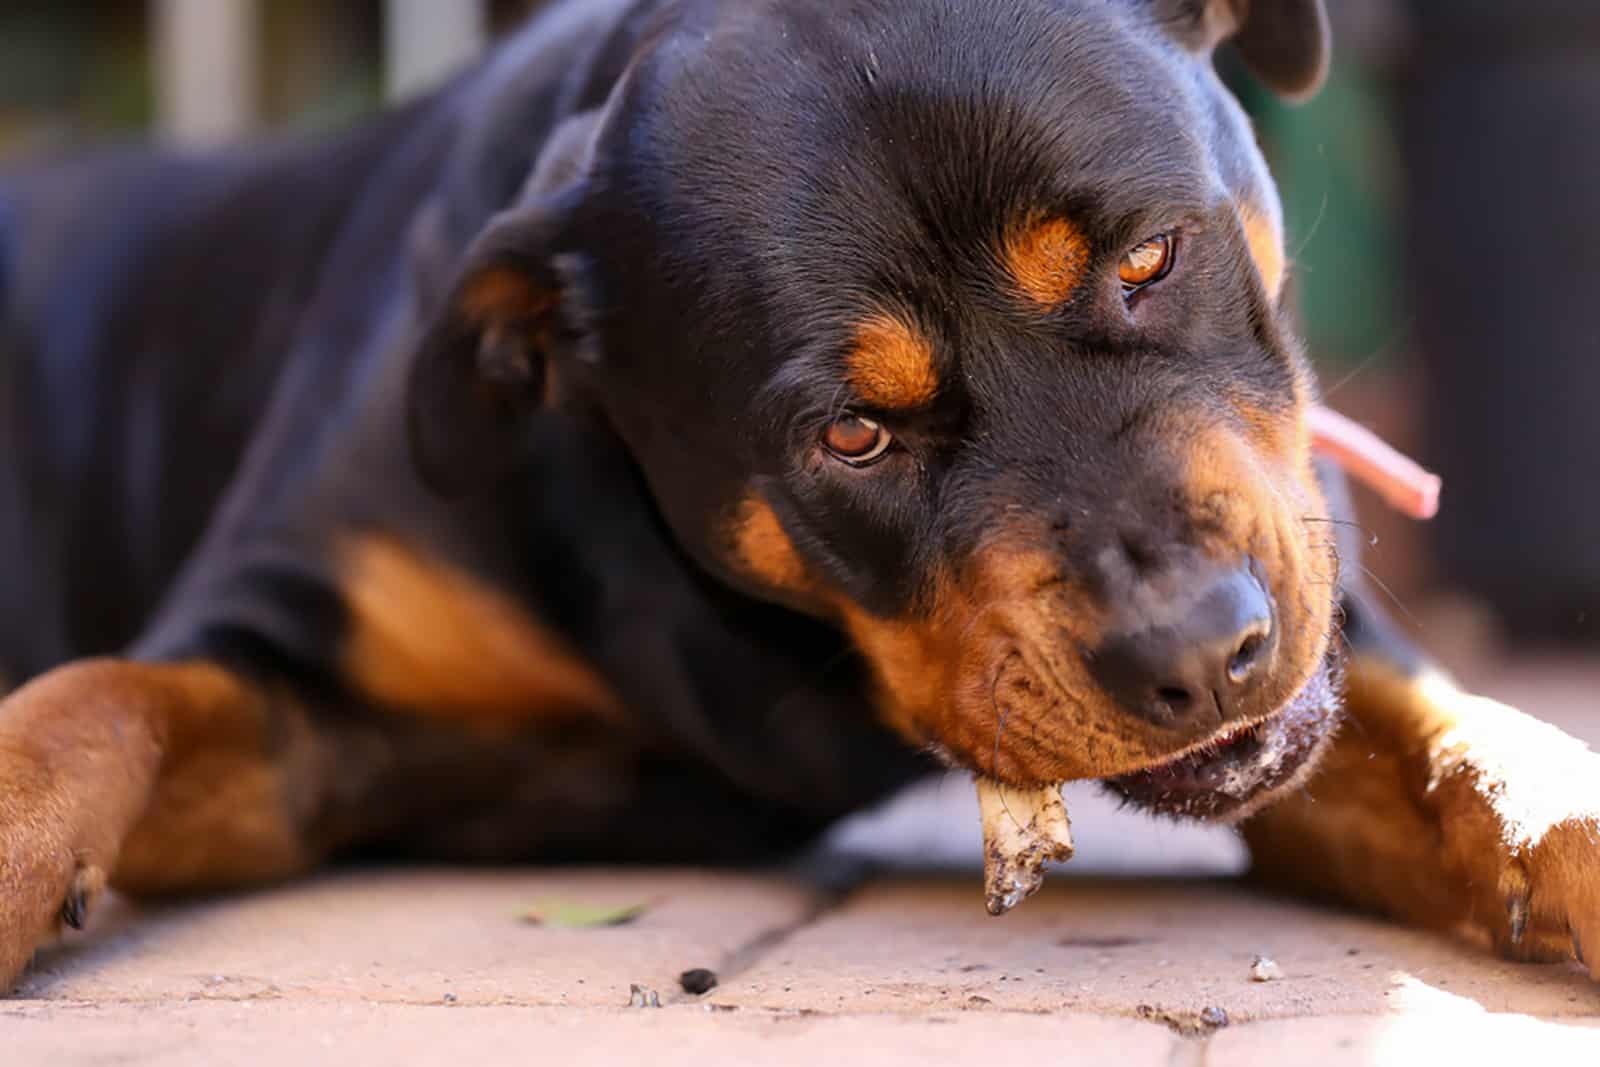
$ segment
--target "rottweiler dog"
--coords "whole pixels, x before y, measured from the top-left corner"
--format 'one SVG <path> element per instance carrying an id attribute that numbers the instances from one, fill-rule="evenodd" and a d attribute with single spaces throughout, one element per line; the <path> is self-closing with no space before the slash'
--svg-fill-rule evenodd
<path id="1" fill-rule="evenodd" d="M 754 861 L 795 851 L 831 825 L 942 765 L 1019 787 L 1096 778 L 1154 812 L 1239 821 L 1263 879 L 1475 937 L 1518 959 L 1600 959 L 1600 758 L 1535 719 L 1463 694 L 1392 632 L 1357 582 L 1339 479 L 1313 460 L 1305 421 L 1317 388 L 1289 322 L 1280 204 L 1244 114 L 1214 73 L 1213 51 L 1226 43 L 1264 84 L 1290 97 L 1312 93 L 1325 73 L 1328 23 L 1313 0 L 565 0 L 443 91 L 338 136 L 196 157 L 139 150 L 44 163 L 0 181 L 0 668 L 17 686 L 0 706 L 0 981 L 9 984 L 60 924 L 79 925 L 102 887 L 154 894 L 259 886 L 352 854 L 490 861 Z"/>

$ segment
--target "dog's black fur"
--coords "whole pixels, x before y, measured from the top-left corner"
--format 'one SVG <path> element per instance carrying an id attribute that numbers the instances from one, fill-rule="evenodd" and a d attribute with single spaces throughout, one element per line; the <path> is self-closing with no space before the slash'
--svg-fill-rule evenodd
<path id="1" fill-rule="evenodd" d="M 568 0 L 439 94 L 334 138 L 194 158 L 140 151 L 48 164 L 0 178 L 0 673 L 24 682 L 0 724 L 58 720 L 78 661 L 221 668 L 243 696 L 161 712 L 162 779 L 189 774 L 170 737 L 203 754 L 222 711 L 260 731 L 247 765 L 284 775 L 268 820 L 295 844 L 292 860 L 261 860 L 220 812 L 207 826 L 240 849 L 185 877 L 163 875 L 175 848 L 154 816 L 130 810 L 138 862 L 74 845 L 132 888 L 186 888 L 283 876 L 329 855 L 370 848 L 467 858 L 736 859 L 785 852 L 945 761 L 1018 783 L 1110 776 L 1155 806 L 1224 812 L 1247 796 L 1195 804 L 1206 767 L 1140 781 L 1215 739 L 1240 768 L 1289 737 L 1296 763 L 1259 771 L 1263 793 L 1316 754 L 1334 726 L 1336 556 L 1300 419 L 1315 395 L 1282 307 L 1276 198 L 1241 113 L 1210 70 L 1211 48 L 1230 36 L 1254 73 L 1288 96 L 1312 91 L 1326 67 L 1326 21 L 1314 0 L 914 0 Z M 1275 607 L 1271 671 L 1256 692 L 1198 724 L 1143 723 L 1088 682 L 1097 642 L 1144 619 L 1125 606 L 1246 558 Z M 394 591 L 421 582 L 442 606 L 523 638 L 535 631 L 597 685 L 536 695 L 507 723 L 495 661 L 439 652 L 458 638 Z M 876 313 L 901 321 L 938 385 L 917 403 L 887 408 L 851 396 L 849 360 L 862 323 Z M 1040 219 L 1060 219 L 1073 269 L 1048 307 L 1020 297 L 1017 266 Z M 838 463 L 816 444 L 847 411 L 887 425 L 896 447 L 870 471 Z M 1408 671 L 1410 656 L 1346 582 L 1342 618 L 1355 651 Z M 1166 280 L 1134 293 L 1118 283 L 1118 258 L 1153 234 L 1173 233 L 1178 260 Z M 179 676 L 107 670 L 96 691 L 158 687 Z M 465 687 L 462 705 L 442 715 L 427 695 Z M 33 943 L 21 904 L 0 934 Z M 919 680 L 962 661 L 931 699 Z M 49 823 L 32 833 L 70 844 L 75 831 Z M 956 640 L 935 627 L 966 603 Z"/>
<path id="2" fill-rule="evenodd" d="M 338 655 L 345 621 L 330 540 L 353 530 L 382 530 L 427 545 L 427 550 L 510 591 L 597 665 L 652 731 L 672 738 L 695 764 L 705 760 L 711 807 L 758 795 L 777 807 L 741 836 L 682 801 L 685 817 L 655 820 L 636 846 L 608 828 L 580 851 L 689 855 L 663 825 L 715 826 L 715 851 L 786 846 L 769 819 L 811 831 L 901 785 L 926 765 L 874 725 L 862 667 L 829 629 L 723 587 L 750 584 L 705 549 L 732 493 L 789 449 L 796 424 L 807 427 L 838 389 L 821 359 L 786 369 L 801 418 L 759 406 L 779 352 L 750 352 L 754 338 L 794 345 L 795 356 L 843 328 L 827 297 L 868 286 L 955 302 L 957 287 L 924 264 L 896 264 L 892 252 L 933 225 L 949 250 L 981 245 L 997 221 L 996 203 L 1061 195 L 1130 241 L 1157 220 L 1204 202 L 1191 159 L 1172 157 L 1161 85 L 1132 71 L 1132 97 L 1116 101 L 1077 67 L 1110 63 L 1124 33 L 1152 38 L 1150 60 L 1178 64 L 1148 28 L 1090 32 L 1065 4 L 564 4 L 437 96 L 334 139 L 194 159 L 139 153 L 84 159 L 6 178 L 4 558 L 27 561 L 0 571 L 0 654 L 7 674 L 25 679 L 84 656 L 219 659 L 317 688 L 342 686 Z M 605 250 L 582 265 L 584 297 L 606 316 L 610 363 L 629 361 L 625 391 L 476 440 L 485 419 L 447 412 L 441 448 L 457 476 L 496 486 L 468 502 L 430 494 L 399 431 L 417 326 L 441 315 L 472 241 L 500 214 L 545 194 L 535 170 L 582 166 L 568 157 L 590 151 L 588 125 L 650 33 L 672 34 L 614 108 L 631 118 L 640 151 L 606 175 L 605 215 L 591 238 Z M 822 564 L 873 610 L 893 611 L 917 588 L 894 545 L 874 546 L 870 514 Z M 1055 344 L 1102 346 L 1101 359 L 1137 343 L 1106 334 L 1097 306 L 1059 319 Z M 881 94 L 885 125 L 852 132 L 827 103 L 839 91 Z M 1247 345 L 1213 343 L 1223 375 L 1281 388 L 1280 372 L 1238 358 Z M 911 203 L 887 197 L 873 173 L 897 183 L 932 163 L 948 170 L 931 178 Z M 669 348 L 685 313 L 711 324 L 716 339 L 684 353 Z M 964 156 L 955 141 L 918 146 L 918 138 L 958 137 L 965 122 L 987 131 L 992 155 Z M 919 415 L 936 434 L 957 435 L 966 414 L 952 407 Z M 1250 268 L 1232 249 L 1205 268 L 1243 278 Z M 1035 434 L 1045 412 L 1009 411 L 1019 433 Z M 1059 151 L 1072 146 L 1093 168 L 1063 174 Z M 989 78 L 992 102 L 975 101 L 960 88 Z M 751 417 L 694 425 L 706 407 Z M 977 336 L 985 307 L 949 328 Z M 545 809 L 526 830 L 570 821 Z M 701 187 L 672 202 L 674 181 Z M 437 818 L 461 816 L 443 794 Z"/>

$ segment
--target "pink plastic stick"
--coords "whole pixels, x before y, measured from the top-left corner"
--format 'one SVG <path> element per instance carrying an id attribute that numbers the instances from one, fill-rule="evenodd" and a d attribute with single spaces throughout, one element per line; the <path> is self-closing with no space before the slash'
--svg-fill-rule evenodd
<path id="1" fill-rule="evenodd" d="M 1438 513 L 1442 480 L 1395 449 L 1372 432 L 1328 408 L 1316 407 L 1309 412 L 1308 421 L 1315 449 L 1338 463 L 1349 475 L 1377 492 L 1389 505 L 1408 517 L 1422 521 L 1432 520 Z"/>

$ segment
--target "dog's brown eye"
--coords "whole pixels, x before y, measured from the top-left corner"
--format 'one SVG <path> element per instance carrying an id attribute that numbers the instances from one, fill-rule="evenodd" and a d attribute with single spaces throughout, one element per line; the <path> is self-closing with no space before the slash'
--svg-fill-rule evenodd
<path id="1" fill-rule="evenodd" d="M 1118 274 L 1125 291 L 1130 293 L 1160 280 L 1170 272 L 1174 257 L 1174 240 L 1168 235 L 1159 235 L 1141 243 L 1122 258 Z"/>
<path id="2" fill-rule="evenodd" d="M 876 461 L 886 453 L 892 442 L 892 437 L 882 425 L 870 419 L 854 415 L 845 415 L 834 421 L 823 436 L 826 449 L 837 458 L 853 466 L 864 466 Z"/>

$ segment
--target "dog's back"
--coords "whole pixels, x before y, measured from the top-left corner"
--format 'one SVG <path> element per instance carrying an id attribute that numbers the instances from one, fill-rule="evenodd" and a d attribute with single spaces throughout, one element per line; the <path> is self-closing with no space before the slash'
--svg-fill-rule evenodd
<path id="1" fill-rule="evenodd" d="M 508 42 L 499 56 L 432 96 L 327 139 L 200 156 L 136 150 L 74 158 L 0 176 L 0 557 L 23 565 L 0 568 L 0 675 L 22 680 L 70 658 L 118 651 L 138 634 L 238 478 L 251 442 L 268 436 L 279 472 L 314 461 L 303 439 L 344 418 L 335 399 L 345 383 L 382 358 L 386 326 L 411 309 L 416 282 L 446 283 L 465 241 L 515 197 L 544 138 L 569 112 L 604 100 L 657 0 L 559 4 Z"/>
<path id="2" fill-rule="evenodd" d="M 0 505 L 0 556 L 23 563 L 0 575 L 0 666 L 22 678 L 73 655 L 114 650 L 132 637 L 197 539 L 265 411 L 324 273 L 324 264 L 373 171 L 399 132 L 393 122 L 380 122 L 331 142 L 242 155 L 189 158 L 149 151 L 77 158 L 9 176 L 0 185 Z"/>

